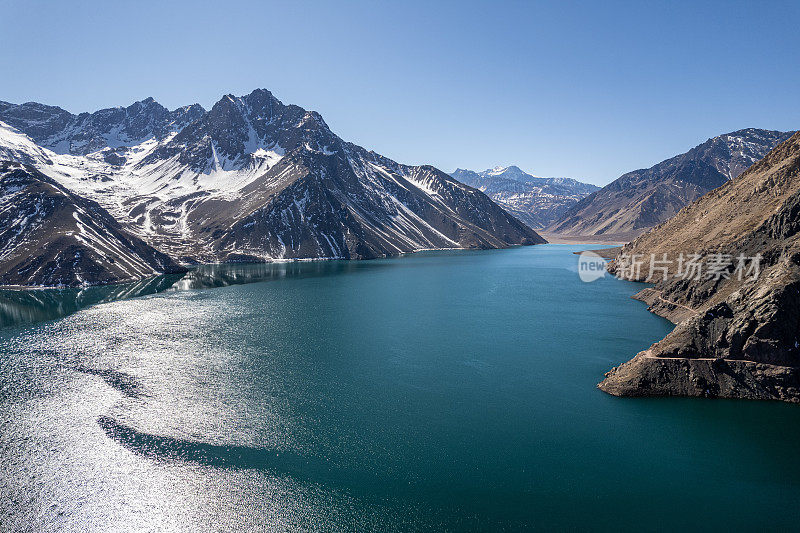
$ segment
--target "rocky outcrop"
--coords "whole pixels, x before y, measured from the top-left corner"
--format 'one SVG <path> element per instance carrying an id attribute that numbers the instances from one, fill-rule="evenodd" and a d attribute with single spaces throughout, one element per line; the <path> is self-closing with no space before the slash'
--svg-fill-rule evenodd
<path id="1" fill-rule="evenodd" d="M 629 241 L 653 227 L 667 220 L 693 201 L 739 175 L 780 143 L 790 137 L 792 133 L 749 128 L 711 138 L 689 151 L 664 161 L 650 168 L 629 172 L 571 207 L 564 215 L 547 229 L 550 233 L 568 235 L 602 236 L 623 242 Z"/>
<path id="2" fill-rule="evenodd" d="M 729 258 L 732 262 L 718 275 L 701 275 L 696 280 L 679 275 L 677 264 L 670 265 L 666 274 L 643 269 L 631 278 L 655 283 L 654 287 L 640 292 L 637 297 L 648 303 L 651 310 L 677 323 L 676 328 L 662 340 L 607 374 L 598 387 L 609 393 L 622 396 L 697 396 L 766 399 L 800 402 L 800 136 L 798 132 L 738 178 L 713 191 L 681 211 L 677 216 L 625 246 L 610 267 L 611 272 L 633 274 L 631 265 L 635 258 L 675 258 L 695 253 L 707 258 Z M 736 270 L 743 265 L 737 258 L 760 258 L 758 262 L 749 261 L 747 273 Z M 757 263 L 758 273 L 751 268 Z"/>

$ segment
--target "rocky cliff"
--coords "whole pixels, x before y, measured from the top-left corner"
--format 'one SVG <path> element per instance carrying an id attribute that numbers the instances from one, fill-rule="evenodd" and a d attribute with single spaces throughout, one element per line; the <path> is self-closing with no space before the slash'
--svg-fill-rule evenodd
<path id="1" fill-rule="evenodd" d="M 678 323 L 668 336 L 607 374 L 599 389 L 618 396 L 695 396 L 766 399 L 800 402 L 800 133 L 795 134 L 736 179 L 731 180 L 680 211 L 676 216 L 625 246 L 609 267 L 611 271 L 630 279 L 656 283 L 636 296 L 649 304 L 651 310 Z M 688 277 L 690 261 L 694 269 Z M 658 264 L 654 271 L 648 264 Z"/>

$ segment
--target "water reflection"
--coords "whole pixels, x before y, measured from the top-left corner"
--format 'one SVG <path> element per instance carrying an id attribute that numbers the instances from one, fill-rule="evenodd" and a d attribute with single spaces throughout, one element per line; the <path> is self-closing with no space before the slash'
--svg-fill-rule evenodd
<path id="1" fill-rule="evenodd" d="M 17 326 L 60 318 L 92 305 L 156 293 L 170 288 L 183 274 L 173 274 L 150 278 L 133 283 L 97 287 L 58 289 L 28 289 L 22 290 L 0 289 L 0 327 Z"/>
<path id="2" fill-rule="evenodd" d="M 329 261 L 308 262 L 220 264 L 202 265 L 184 274 L 163 275 L 132 283 L 98 287 L 57 289 L 28 289 L 22 290 L 0 289 L 0 328 L 26 325 L 63 317 L 92 305 L 147 295 L 165 291 L 177 291 L 214 288 L 279 279 L 321 276 L 350 272 L 359 269 L 379 267 L 379 262 Z"/>
<path id="3" fill-rule="evenodd" d="M 311 277 L 350 272 L 360 267 L 353 261 L 309 261 L 305 262 L 219 264 L 202 265 L 190 271 L 172 285 L 169 290 L 184 290 L 214 288 L 264 281 L 288 278 Z"/>

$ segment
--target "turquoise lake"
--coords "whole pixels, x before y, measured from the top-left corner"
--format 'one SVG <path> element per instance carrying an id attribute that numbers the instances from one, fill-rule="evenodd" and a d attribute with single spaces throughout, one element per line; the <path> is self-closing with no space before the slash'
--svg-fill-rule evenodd
<path id="1" fill-rule="evenodd" d="M 625 399 L 608 396 L 596 388 L 604 373 L 666 335 L 673 326 L 630 297 L 642 286 L 607 277 L 588 284 L 579 280 L 575 252 L 587 246 L 547 245 L 491 251 L 426 252 L 387 260 L 205 266 L 187 275 L 125 287 L 56 292 L 0 292 L 0 387 L 0 531 L 127 530 L 225 531 L 506 530 L 589 528 L 611 530 L 718 530 L 797 529 L 800 518 L 800 406 L 775 403 L 693 399 Z"/>

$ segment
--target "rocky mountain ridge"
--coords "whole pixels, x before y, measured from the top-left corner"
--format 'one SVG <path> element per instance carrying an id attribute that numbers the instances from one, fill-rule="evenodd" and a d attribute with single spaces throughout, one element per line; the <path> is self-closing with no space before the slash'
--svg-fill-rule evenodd
<path id="1" fill-rule="evenodd" d="M 58 107 L 31 102 L 20 104 L 14 104 L 0 101 L 0 120 L 31 137 L 39 145 L 60 154 L 85 155 L 110 147 L 115 148 L 140 144 L 149 138 L 163 139 L 171 133 L 178 131 L 204 114 L 205 110 L 198 103 L 170 111 L 155 101 L 151 96 L 128 106 L 104 109 L 91 113 L 86 112 L 75 115 Z"/>
<path id="2" fill-rule="evenodd" d="M 673 216 L 685 206 L 715 188 L 738 176 L 754 163 L 760 160 L 773 148 L 790 137 L 794 133 L 747 128 L 712 138 L 688 151 L 646 169 L 636 170 L 625 174 L 600 190 L 583 199 L 570 208 L 548 228 L 549 232 L 566 235 L 592 235 L 612 237 L 624 242 L 632 239 Z"/>

